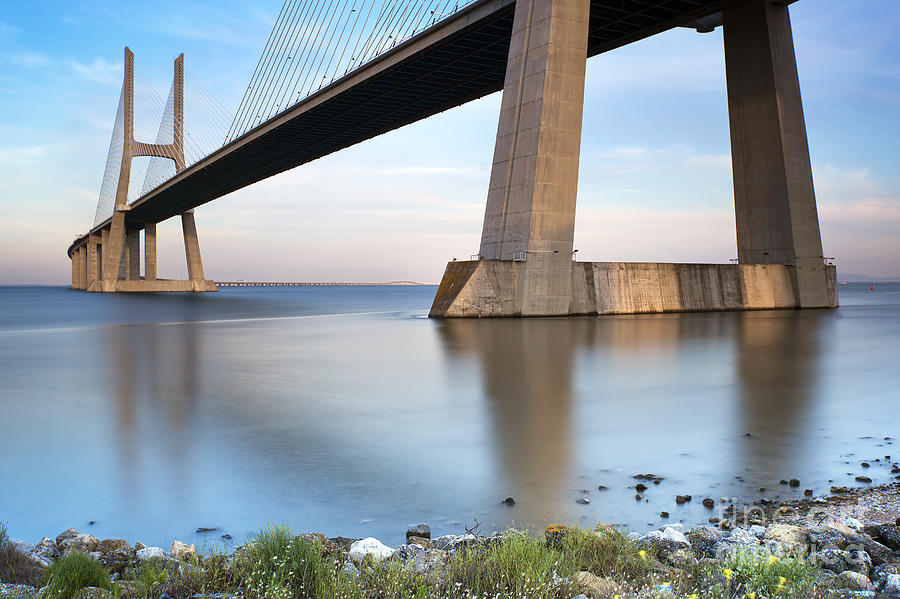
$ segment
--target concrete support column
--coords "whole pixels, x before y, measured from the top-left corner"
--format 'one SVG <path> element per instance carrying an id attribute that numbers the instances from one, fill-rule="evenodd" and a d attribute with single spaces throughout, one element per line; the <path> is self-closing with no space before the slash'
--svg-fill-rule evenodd
<path id="1" fill-rule="evenodd" d="M 71 289 L 79 289 L 80 281 L 81 278 L 79 269 L 80 261 L 79 249 L 77 249 L 72 252 L 71 258 L 72 260 L 72 276 Z"/>
<path id="2" fill-rule="evenodd" d="M 99 261 L 100 263 L 98 269 L 99 274 L 99 278 L 102 280 L 104 276 L 104 270 L 103 268 L 105 252 L 108 242 L 109 231 L 106 229 L 101 230 L 101 243 L 99 255 Z"/>
<path id="3" fill-rule="evenodd" d="M 144 231 L 145 273 L 144 280 L 149 281 L 157 280 L 157 251 L 156 228 L 156 223 L 146 223 Z"/>
<path id="4" fill-rule="evenodd" d="M 139 280 L 141 271 L 140 264 L 140 230 L 132 230 L 127 233 L 126 238 L 126 273 L 124 278 L 128 280 Z"/>
<path id="5" fill-rule="evenodd" d="M 205 279 L 204 275 L 194 215 L 193 211 L 189 211 L 181 215 L 188 274 L 188 278 L 192 281 L 201 281 Z"/>
<path id="6" fill-rule="evenodd" d="M 573 249 L 575 207 L 581 134 L 590 0 L 518 0 L 516 5 L 480 251 L 482 258 L 490 260 L 526 260 L 517 284 L 522 315 L 567 315 L 571 288 L 571 253 Z"/>
<path id="7" fill-rule="evenodd" d="M 95 235 L 90 235 L 87 244 L 87 281 L 86 288 L 90 287 L 93 281 L 97 280 L 99 277 L 99 262 L 98 257 L 99 241 L 99 237 Z"/>
<path id="8" fill-rule="evenodd" d="M 761 0 L 735 4 L 724 11 L 724 39 L 733 167 L 738 254 L 739 262 L 745 264 L 795 264 L 795 286 L 801 307 L 835 306 L 834 293 L 829 291 L 826 278 L 806 131 L 788 9 L 784 4 Z"/>

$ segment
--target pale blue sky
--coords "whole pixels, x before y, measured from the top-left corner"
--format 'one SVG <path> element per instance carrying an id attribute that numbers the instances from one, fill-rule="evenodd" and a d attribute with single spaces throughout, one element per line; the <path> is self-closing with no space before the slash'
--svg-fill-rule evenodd
<path id="1" fill-rule="evenodd" d="M 168 91 L 173 58 L 184 51 L 187 69 L 231 111 L 235 110 L 281 5 L 281 0 L 194 2 L 0 2 L 0 284 L 29 283 L 65 284 L 70 276 L 65 250 L 73 235 L 85 231 L 92 222 L 121 84 L 122 48 L 128 44 L 136 54 L 137 66 L 163 95 Z M 439 280 L 446 261 L 477 253 L 499 103 L 496 94 L 297 168 L 196 210 L 207 276 L 218 279 L 352 280 Z M 581 260 L 726 262 L 736 254 L 721 30 L 703 35 L 681 28 L 589 60 L 575 244 Z M 825 251 L 845 274 L 900 275 L 900 4 L 894 0 L 800 0 L 791 9 Z M 184 277 L 185 269 L 178 221 L 160 225 L 160 276 Z"/>

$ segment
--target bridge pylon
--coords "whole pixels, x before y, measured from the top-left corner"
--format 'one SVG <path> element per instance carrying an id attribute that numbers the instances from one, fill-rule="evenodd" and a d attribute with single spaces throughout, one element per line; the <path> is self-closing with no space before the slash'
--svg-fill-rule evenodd
<path id="1" fill-rule="evenodd" d="M 121 162 L 115 193 L 113 213 L 109 219 L 92 230 L 85 245 L 72 251 L 73 288 L 96 292 L 194 292 L 217 291 L 214 281 L 205 280 L 193 210 L 181 214 L 188 275 L 188 280 L 162 280 L 157 278 L 156 222 L 130 222 L 128 218 L 128 194 L 133 158 L 142 156 L 168 159 L 174 162 L 176 173 L 185 170 L 184 141 L 184 54 L 179 55 L 174 62 L 173 97 L 173 131 L 171 143 L 149 143 L 136 140 L 134 134 L 134 54 L 127 46 L 124 50 L 124 76 L 122 96 L 123 130 L 124 135 Z M 141 231 L 144 235 L 144 275 L 141 276 Z"/>
<path id="2" fill-rule="evenodd" d="M 738 264 L 691 264 L 575 262 L 573 245 L 586 67 L 591 21 L 591 0 L 516 0 L 479 256 L 475 260 L 449 262 L 429 314 L 434 317 L 535 316 L 836 307 L 835 267 L 823 257 L 804 118 L 787 3 L 782 0 L 738 0 L 725 4 L 712 21 L 724 22 L 725 59 L 734 179 Z"/>

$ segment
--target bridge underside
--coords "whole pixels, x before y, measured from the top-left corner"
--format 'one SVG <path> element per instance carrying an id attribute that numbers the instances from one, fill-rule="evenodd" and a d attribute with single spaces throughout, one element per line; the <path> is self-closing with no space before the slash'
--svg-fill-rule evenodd
<path id="1" fill-rule="evenodd" d="M 574 223 L 586 58 L 675 27 L 703 24 L 704 29 L 723 23 L 732 147 L 739 265 L 714 267 L 719 287 L 743 291 L 701 301 L 689 294 L 680 296 L 681 309 L 751 309 L 759 307 L 836 307 L 833 267 L 824 265 L 787 3 L 793 0 L 480 0 L 327 86 L 287 110 L 251 130 L 142 197 L 72 244 L 73 282 L 90 270 L 91 241 L 105 231 L 140 231 L 238 189 L 394 129 L 502 89 L 503 95 L 478 262 L 449 264 L 431 316 L 554 315 L 606 312 L 595 274 L 616 269 L 572 262 Z M 671 285 L 686 289 L 693 271 L 685 265 L 656 265 L 661 311 L 672 311 Z M 623 305 L 641 306 L 638 278 L 648 273 L 633 265 L 624 270 L 635 275 L 616 278 Z M 203 281 L 198 246 L 189 249 L 186 229 L 186 246 L 191 280 Z M 499 311 L 488 300 L 468 301 L 498 293 Z M 769 291 L 757 293 L 748 281 L 763 281 Z M 707 266 L 697 265 L 709 286 L 714 284 Z M 758 300 L 768 293 L 774 300 Z"/>
<path id="2" fill-rule="evenodd" d="M 166 183 L 132 203 L 125 220 L 128 226 L 140 227 L 145 223 L 158 223 L 241 188 L 371 138 L 498 91 L 503 87 L 513 23 L 515 0 L 482 0 L 463 10 L 326 87 L 191 166 Z M 588 56 L 593 56 L 720 11 L 728 0 L 593 0 L 591 4 Z M 73 247 L 85 242 L 87 234 L 74 242 Z"/>

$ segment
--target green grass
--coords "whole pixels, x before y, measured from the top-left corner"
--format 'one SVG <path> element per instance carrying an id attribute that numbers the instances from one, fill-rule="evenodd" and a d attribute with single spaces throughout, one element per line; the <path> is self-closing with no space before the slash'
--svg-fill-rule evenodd
<path id="1" fill-rule="evenodd" d="M 744 598 L 749 599 L 775 598 L 790 599 L 807 599 L 826 595 L 826 591 L 818 578 L 818 568 L 814 562 L 800 558 L 778 558 L 750 553 L 739 553 L 717 564 L 699 568 L 683 580 L 679 586 L 679 596 L 718 599 Z"/>
<path id="2" fill-rule="evenodd" d="M 44 599 L 72 599 L 82 587 L 96 586 L 133 599 L 157 599 L 164 593 L 174 599 L 187 599 L 198 593 L 242 594 L 248 599 L 568 599 L 585 589 L 576 588 L 576 574 L 584 570 L 616 583 L 626 596 L 638 592 L 647 597 L 655 596 L 658 583 L 672 584 L 673 596 L 683 599 L 810 599 L 828 594 L 818 577 L 817 564 L 799 559 L 775 559 L 740 553 L 724 561 L 706 560 L 697 566 L 676 570 L 660 564 L 653 552 L 635 545 L 621 530 L 601 526 L 594 530 L 551 527 L 544 538 L 514 531 L 455 550 L 423 573 L 416 572 L 413 560 L 403 562 L 396 558 L 378 562 L 368 559 L 357 565 L 358 575 L 350 576 L 343 571 L 347 557 L 319 535 L 297 535 L 284 525 L 268 527 L 231 557 L 222 552 L 206 551 L 186 562 L 160 561 L 139 564 L 124 571 L 121 588 L 110 583 L 108 571 L 88 556 L 74 554 L 58 561 L 45 571 L 44 581 L 49 587 Z M 0 551 L 11 546 L 0 525 Z"/>
<path id="3" fill-rule="evenodd" d="M 96 587 L 116 592 L 116 586 L 110 582 L 110 572 L 98 562 L 90 557 L 79 553 L 74 553 L 56 561 L 44 571 L 44 597 L 48 599 L 72 599 L 84 587 Z"/>
<path id="4" fill-rule="evenodd" d="M 42 579 L 42 569 L 17 550 L 8 537 L 5 523 L 0 522 L 0 582 L 18 584 L 24 584 L 32 586 L 38 586 Z"/>

